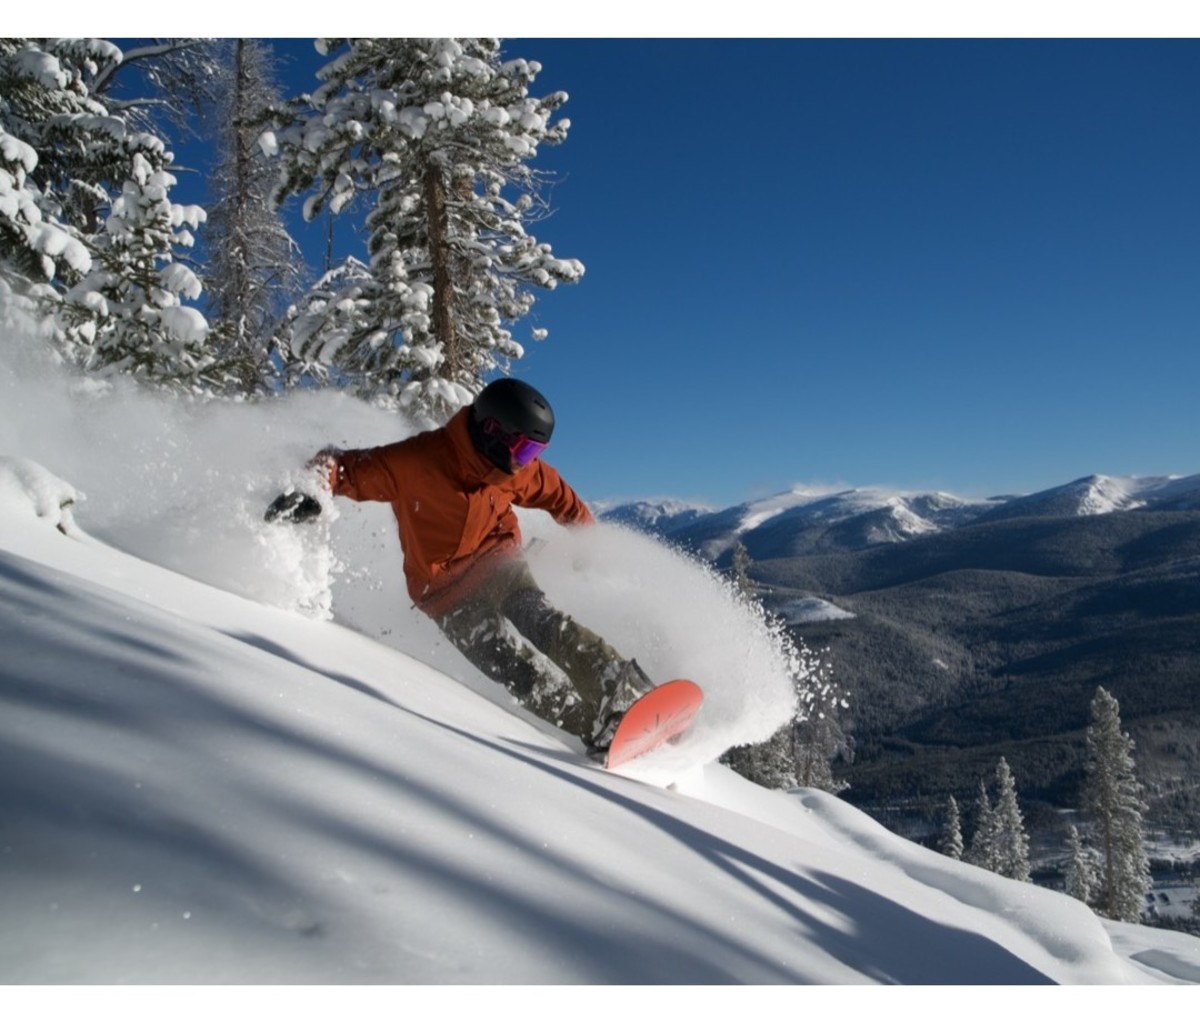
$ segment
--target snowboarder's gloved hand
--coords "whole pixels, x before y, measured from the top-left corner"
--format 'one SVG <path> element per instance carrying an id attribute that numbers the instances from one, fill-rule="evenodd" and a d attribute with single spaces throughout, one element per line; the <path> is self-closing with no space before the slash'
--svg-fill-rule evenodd
<path id="1" fill-rule="evenodd" d="M 341 449 L 334 447 L 326 447 L 321 450 L 307 463 L 306 468 L 317 470 L 320 475 L 322 484 L 331 489 L 336 481 L 336 474 L 338 470 L 338 459 L 343 453 Z"/>
<path id="2" fill-rule="evenodd" d="M 306 523 L 316 520 L 322 513 L 322 506 L 316 498 L 300 491 L 293 491 L 279 495 L 269 506 L 264 517 L 267 522 L 280 521 L 296 523 Z"/>

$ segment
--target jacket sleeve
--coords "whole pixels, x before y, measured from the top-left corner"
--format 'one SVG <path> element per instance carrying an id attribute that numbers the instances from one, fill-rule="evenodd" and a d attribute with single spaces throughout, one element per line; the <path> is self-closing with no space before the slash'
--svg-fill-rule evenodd
<path id="1" fill-rule="evenodd" d="M 330 477 L 332 493 L 357 501 L 398 501 L 402 493 L 404 456 L 401 449 L 403 441 L 398 443 L 375 448 L 343 451 L 333 457 Z"/>
<path id="2" fill-rule="evenodd" d="M 552 466 L 539 460 L 531 468 L 528 480 L 518 493 L 516 502 L 519 506 L 539 509 L 548 512 L 559 523 L 565 525 L 590 525 L 595 523 L 595 518 L 580 497 L 562 478 Z"/>

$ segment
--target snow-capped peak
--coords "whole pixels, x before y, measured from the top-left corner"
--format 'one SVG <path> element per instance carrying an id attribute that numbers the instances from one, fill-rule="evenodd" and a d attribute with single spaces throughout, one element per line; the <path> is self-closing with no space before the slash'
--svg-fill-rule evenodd
<path id="1" fill-rule="evenodd" d="M 819 550 L 852 549 L 910 540 L 975 522 L 1034 516 L 1085 516 L 1137 510 L 1200 510 L 1200 474 L 1185 476 L 1116 476 L 1096 474 L 1031 494 L 984 499 L 966 498 L 941 491 L 906 491 L 883 487 L 845 487 L 798 485 L 786 491 L 716 511 L 663 501 L 650 505 L 622 505 L 605 510 L 604 515 L 693 546 L 710 559 L 717 560 L 743 541 L 757 557 L 786 556 Z"/>

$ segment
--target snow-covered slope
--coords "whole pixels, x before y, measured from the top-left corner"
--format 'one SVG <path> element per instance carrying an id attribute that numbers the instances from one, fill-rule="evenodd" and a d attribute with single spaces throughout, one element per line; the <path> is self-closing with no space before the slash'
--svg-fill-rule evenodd
<path id="1" fill-rule="evenodd" d="M 346 505 L 311 530 L 265 525 L 261 507 L 321 443 L 375 443 L 404 431 L 393 416 L 324 394 L 258 406 L 189 404 L 60 378 L 44 366 L 13 367 L 9 345 L 0 367 L 0 983 L 539 983 L 1200 983 L 1200 942 L 1161 931 L 1103 923 L 1076 901 L 948 860 L 897 838 L 839 800 L 811 791 L 765 792 L 713 764 L 727 745 L 767 737 L 791 710 L 790 673 L 798 667 L 778 633 L 736 601 L 709 569 L 649 539 L 612 526 L 570 532 L 530 519 L 534 569 L 553 598 L 637 657 L 655 676 L 694 675 L 709 693 L 704 717 L 686 741 L 624 777 L 607 773 L 583 758 L 577 743 L 519 710 L 408 607 L 398 576 L 398 545 L 384 508 Z"/>
<path id="2" fill-rule="evenodd" d="M 989 509 L 991 502 L 967 500 L 942 493 L 912 493 L 876 488 L 847 489 L 797 486 L 788 491 L 721 510 L 709 512 L 691 505 L 673 505 L 669 503 L 625 505 L 608 510 L 605 517 L 684 543 L 716 561 L 740 540 L 752 548 L 758 558 L 792 555 L 813 546 L 833 544 L 845 550 L 901 541 L 960 525 Z"/>
<path id="3" fill-rule="evenodd" d="M 712 513 L 713 508 L 688 502 L 668 499 L 664 500 L 642 500 L 630 502 L 597 502 L 592 505 L 593 512 L 606 521 L 629 526 L 651 534 L 657 534 L 664 530 L 676 529 Z"/>
<path id="4" fill-rule="evenodd" d="M 72 517 L 74 490 L 30 461 L 0 463 L 0 702 L 0 919 L 0 982 L 22 983 L 1168 983 L 1200 981 L 1200 941 L 1160 931 L 1102 923 L 1077 901 L 956 863 L 897 838 L 836 798 L 809 791 L 768 793 L 709 763 L 712 749 L 685 745 L 645 780 L 608 774 L 586 760 L 572 741 L 415 658 L 336 623 L 270 607 L 120 552 L 85 535 Z"/>
<path id="5" fill-rule="evenodd" d="M 1017 517 L 1040 516 L 1078 516 L 1107 514 L 1117 511 L 1151 508 L 1186 510 L 1200 508 L 1200 475 L 1184 477 L 1152 477 L 1092 475 L 1028 496 L 1011 498 L 988 513 L 987 520 Z"/>

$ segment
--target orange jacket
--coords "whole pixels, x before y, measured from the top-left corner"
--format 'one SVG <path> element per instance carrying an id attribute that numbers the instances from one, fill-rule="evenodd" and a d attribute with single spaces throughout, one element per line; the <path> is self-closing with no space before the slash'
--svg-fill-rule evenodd
<path id="1" fill-rule="evenodd" d="M 458 412 L 446 426 L 382 447 L 341 452 L 334 459 L 330 477 L 334 494 L 358 501 L 389 501 L 398 524 L 408 591 L 417 606 L 435 619 L 450 611 L 486 577 L 492 555 L 520 550 L 521 534 L 513 506 L 544 509 L 562 524 L 590 524 L 595 520 L 584 503 L 552 467 L 539 459 L 512 474 L 497 468 L 476 450 L 468 431 L 469 407 Z"/>

